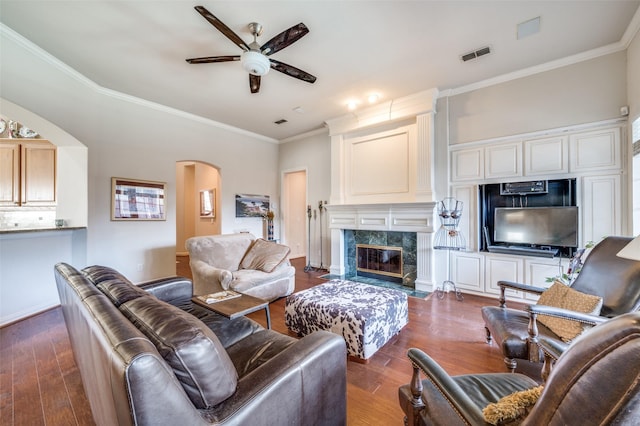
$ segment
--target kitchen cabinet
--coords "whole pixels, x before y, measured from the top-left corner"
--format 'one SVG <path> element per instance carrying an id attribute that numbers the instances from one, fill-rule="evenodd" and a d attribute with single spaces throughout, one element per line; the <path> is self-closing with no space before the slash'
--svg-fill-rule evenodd
<path id="1" fill-rule="evenodd" d="M 2 139 L 0 143 L 0 206 L 28 207 L 43 206 L 54 206 L 56 202 L 56 147 L 47 141 L 39 140 Z"/>

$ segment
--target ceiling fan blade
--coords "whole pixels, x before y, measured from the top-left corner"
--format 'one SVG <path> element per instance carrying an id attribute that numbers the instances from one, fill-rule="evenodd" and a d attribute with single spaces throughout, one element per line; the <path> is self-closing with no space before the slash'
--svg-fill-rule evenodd
<path id="1" fill-rule="evenodd" d="M 289 46 L 301 38 L 309 32 L 309 30 L 304 23 L 300 23 L 284 31 L 272 38 L 263 45 L 260 50 L 265 55 L 271 55 Z"/>
<path id="2" fill-rule="evenodd" d="M 250 86 L 251 93 L 258 93 L 260 88 L 261 78 L 260 76 L 249 74 L 249 78 Z"/>
<path id="3" fill-rule="evenodd" d="M 287 75 L 301 80 L 309 83 L 313 83 L 316 81 L 316 77 L 304 71 L 292 66 L 282 62 L 270 58 L 271 68 L 275 70 L 283 73 Z"/>
<path id="4" fill-rule="evenodd" d="M 187 63 L 194 64 L 210 63 L 223 62 L 238 61 L 242 58 L 238 55 L 233 56 L 216 56 L 208 57 L 194 58 L 186 59 Z"/>
<path id="5" fill-rule="evenodd" d="M 199 12 L 203 17 L 229 39 L 238 46 L 245 51 L 250 50 L 249 46 L 236 34 L 220 20 L 208 11 L 205 7 L 201 6 L 195 6 L 195 10 Z"/>

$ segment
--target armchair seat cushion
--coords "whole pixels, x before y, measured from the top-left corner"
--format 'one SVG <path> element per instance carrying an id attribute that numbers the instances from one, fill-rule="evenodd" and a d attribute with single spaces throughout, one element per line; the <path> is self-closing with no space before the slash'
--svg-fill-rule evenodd
<path id="1" fill-rule="evenodd" d="M 486 325 L 490 329 L 492 337 L 502 346 L 502 351 L 505 357 L 517 359 L 527 359 L 528 355 L 528 350 L 527 339 L 529 336 L 528 330 L 529 322 L 529 314 L 525 311 L 508 308 L 502 308 L 495 306 L 486 306 L 481 308 L 481 312 Z M 559 337 L 544 325 L 538 323 L 539 334 L 552 336 L 559 340 Z"/>
<path id="2" fill-rule="evenodd" d="M 537 401 L 541 394 L 543 386 L 540 386 L 521 391 L 515 392 L 502 398 L 498 402 L 487 405 L 483 410 L 483 414 L 486 421 L 493 425 L 516 425 L 521 423 L 529 413 Z"/>
<path id="3" fill-rule="evenodd" d="M 485 374 L 463 375 L 450 377 L 457 386 L 459 391 L 475 405 L 479 413 L 488 405 L 496 402 L 507 395 L 534 387 L 538 385 L 534 380 L 524 375 L 516 373 L 489 373 Z M 447 399 L 430 380 L 425 379 L 421 381 L 423 386 L 422 399 L 428 409 L 423 412 L 424 417 L 422 424 L 431 424 L 450 425 L 465 424 L 455 412 Z M 412 397 L 409 383 L 399 389 L 400 402 L 404 412 L 408 412 Z"/>

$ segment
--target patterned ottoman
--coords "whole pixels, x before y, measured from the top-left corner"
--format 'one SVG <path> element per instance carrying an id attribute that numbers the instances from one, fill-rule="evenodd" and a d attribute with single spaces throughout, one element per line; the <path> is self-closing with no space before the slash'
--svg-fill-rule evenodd
<path id="1" fill-rule="evenodd" d="M 326 330 L 344 336 L 349 355 L 366 361 L 370 357 L 392 337 L 400 331 L 408 322 L 408 312 L 407 295 L 401 291 L 343 280 L 333 280 L 327 283 L 289 295 L 285 303 L 285 323 L 289 329 L 301 335 L 306 335 L 318 330 Z"/>

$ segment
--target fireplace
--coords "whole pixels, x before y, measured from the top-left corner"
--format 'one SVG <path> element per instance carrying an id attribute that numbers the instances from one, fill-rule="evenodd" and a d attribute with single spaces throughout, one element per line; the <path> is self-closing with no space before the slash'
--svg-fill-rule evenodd
<path id="1" fill-rule="evenodd" d="M 391 277 L 399 278 L 403 278 L 403 266 L 402 255 L 403 251 L 402 247 L 381 246 L 364 244 L 357 244 L 356 249 L 357 265 L 356 270 L 359 272 L 369 273 Z"/>
<path id="2" fill-rule="evenodd" d="M 395 276 L 377 273 L 380 278 L 401 283 L 418 291 L 432 291 L 434 284 L 432 276 L 432 250 L 433 216 L 435 203 L 408 203 L 361 205 L 327 205 L 329 225 L 331 232 L 331 259 L 330 274 L 347 277 L 371 273 L 366 271 L 358 271 L 356 245 L 364 245 L 387 249 L 392 248 L 396 249 L 401 248 L 401 256 L 400 267 L 394 271 Z"/>

